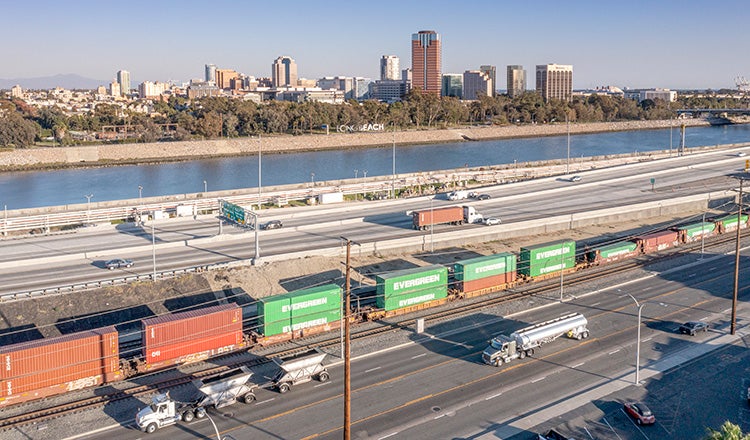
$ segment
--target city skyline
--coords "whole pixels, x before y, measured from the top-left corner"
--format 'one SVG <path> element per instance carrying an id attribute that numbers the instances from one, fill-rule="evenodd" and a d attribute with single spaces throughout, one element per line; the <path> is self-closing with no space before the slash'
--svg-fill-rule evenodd
<path id="1" fill-rule="evenodd" d="M 354 76 L 379 79 L 380 58 L 385 54 L 399 56 L 402 67 L 411 65 L 410 35 L 428 28 L 440 34 L 442 47 L 442 73 L 460 73 L 487 65 L 498 66 L 502 74 L 506 65 L 522 65 L 529 73 L 539 64 L 562 64 L 575 66 L 574 89 L 614 85 L 619 87 L 688 89 L 709 88 L 735 88 L 734 79 L 739 76 L 750 77 L 750 61 L 744 55 L 744 24 L 750 16 L 743 2 L 732 0 L 713 4 L 698 1 L 628 2 L 625 9 L 621 3 L 583 0 L 567 4 L 543 0 L 534 4 L 534 10 L 508 8 L 507 4 L 483 0 L 470 1 L 459 4 L 437 0 L 428 8 L 386 0 L 374 5 L 365 3 L 348 5 L 344 13 L 330 13 L 293 0 L 283 13 L 301 20 L 258 20 L 253 9 L 241 4 L 246 13 L 237 13 L 238 2 L 222 1 L 210 5 L 218 11 L 213 23 L 207 20 L 205 3 L 195 1 L 150 3 L 139 0 L 129 3 L 129 13 L 122 14 L 119 6 L 86 0 L 70 3 L 34 0 L 4 6 L 10 18 L 0 30 L 0 34 L 7 43 L 0 48 L 0 56 L 6 61 L 0 69 L 0 78 L 27 78 L 71 73 L 103 81 L 102 85 L 109 84 L 120 69 L 130 71 L 131 82 L 203 79 L 206 63 L 255 77 L 271 77 L 270 64 L 280 56 L 289 56 L 297 62 L 299 78 L 315 79 L 328 76 Z M 279 23 L 296 22 L 291 31 L 279 31 Z M 497 86 L 504 86 L 505 78 L 497 77 Z"/>

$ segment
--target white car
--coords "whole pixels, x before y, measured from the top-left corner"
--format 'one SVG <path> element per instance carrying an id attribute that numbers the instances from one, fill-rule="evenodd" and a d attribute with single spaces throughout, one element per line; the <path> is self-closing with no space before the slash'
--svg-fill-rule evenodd
<path id="1" fill-rule="evenodd" d="M 501 224 L 501 220 L 498 218 L 493 217 L 489 217 L 484 220 L 484 224 L 488 226 L 497 225 Z"/>
<path id="2" fill-rule="evenodd" d="M 569 180 L 572 182 L 577 182 L 581 180 L 583 178 L 579 175 L 574 175 L 576 176 L 572 176 Z"/>
<path id="3" fill-rule="evenodd" d="M 745 157 L 746 155 L 746 153 L 744 152 L 738 152 L 737 155 L 739 157 Z"/>

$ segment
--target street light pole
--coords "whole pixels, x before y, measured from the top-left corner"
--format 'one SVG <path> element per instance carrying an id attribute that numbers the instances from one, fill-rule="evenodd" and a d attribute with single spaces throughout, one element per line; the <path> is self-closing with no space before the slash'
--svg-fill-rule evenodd
<path id="1" fill-rule="evenodd" d="M 262 161 L 262 151 L 261 136 L 259 132 L 258 141 L 258 205 L 259 211 L 261 208 L 261 192 L 262 184 L 261 175 L 262 169 L 261 165 Z"/>
<path id="2" fill-rule="evenodd" d="M 633 295 L 629 293 L 623 292 L 618 289 L 618 293 L 619 292 L 623 293 L 632 299 L 638 308 L 637 334 L 636 349 L 635 379 L 633 383 L 637 386 L 640 385 L 640 377 L 639 373 L 640 363 L 640 352 L 641 330 L 641 324 L 642 310 L 645 305 L 650 303 L 650 301 L 639 303 Z M 661 305 L 666 307 L 666 304 L 658 303 Z"/>
<path id="3" fill-rule="evenodd" d="M 359 246 L 360 244 L 344 237 L 339 237 L 346 242 L 346 263 L 345 286 L 345 298 L 343 306 L 344 316 L 344 417 L 343 436 L 344 440 L 350 440 L 351 436 L 351 369 L 350 330 L 350 322 L 349 324 L 351 285 L 350 277 L 351 265 L 351 245 L 354 244 Z"/>
<path id="4" fill-rule="evenodd" d="M 738 298 L 739 276 L 740 251 L 742 211 L 743 201 L 743 186 L 744 178 L 739 176 L 740 184 L 739 189 L 738 210 L 736 239 L 735 260 L 734 282 L 733 295 L 731 319 L 730 332 L 731 335 L 735 335 L 736 329 L 736 314 Z"/>
<path id="5" fill-rule="evenodd" d="M 434 253 L 434 226 L 433 205 L 434 198 L 433 196 L 430 200 L 430 241 L 431 253 Z"/>
<path id="6" fill-rule="evenodd" d="M 207 193 L 207 181 L 205 180 L 203 180 L 204 189 L 204 193 Z"/>
<path id="7" fill-rule="evenodd" d="M 705 230 L 705 221 L 706 213 L 704 212 L 702 217 L 701 232 L 701 253 L 699 258 L 699 262 L 700 261 L 704 259 L 704 250 Z"/>
<path id="8" fill-rule="evenodd" d="M 565 114 L 566 118 L 567 132 L 567 151 L 566 170 L 566 174 L 569 174 L 570 154 L 570 123 L 568 114 L 568 110 L 566 108 L 566 112 Z"/>
<path id="9" fill-rule="evenodd" d="M 392 156 L 392 194 L 391 198 L 395 200 L 395 185 L 396 165 L 396 152 L 395 145 L 396 147 L 395 140 L 395 130 L 393 133 Z"/>
<path id="10" fill-rule="evenodd" d="M 87 223 L 90 223 L 90 201 L 93 196 L 94 196 L 93 193 L 92 194 L 84 195 L 84 196 L 87 200 Z"/>
<path id="11" fill-rule="evenodd" d="M 153 271 L 153 279 L 155 282 L 156 278 L 156 262 L 155 241 L 155 217 L 154 217 L 151 224 L 152 228 L 152 249 Z"/>
<path id="12" fill-rule="evenodd" d="M 142 194 L 142 192 L 143 186 L 141 185 L 138 186 L 139 194 L 139 204 L 141 204 Z"/>

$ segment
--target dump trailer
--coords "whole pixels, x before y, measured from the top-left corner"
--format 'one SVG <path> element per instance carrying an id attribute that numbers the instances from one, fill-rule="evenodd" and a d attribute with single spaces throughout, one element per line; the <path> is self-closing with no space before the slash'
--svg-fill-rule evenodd
<path id="1" fill-rule="evenodd" d="M 138 411 L 136 418 L 136 424 L 143 432 L 152 433 L 162 427 L 174 424 L 180 421 L 189 422 L 196 418 L 202 418 L 206 416 L 206 409 L 210 407 L 219 408 L 233 404 L 238 401 L 249 403 L 255 400 L 254 389 L 258 386 L 248 381 L 253 374 L 248 368 L 243 366 L 218 376 L 209 379 L 193 381 L 193 385 L 198 389 L 196 396 L 189 401 L 185 402 L 173 399 L 168 392 L 159 394 L 153 397 L 151 405 Z"/>
<path id="2" fill-rule="evenodd" d="M 293 385 L 304 383 L 316 379 L 321 382 L 326 382 L 331 377 L 322 362 L 326 355 L 325 353 L 312 352 L 296 357 L 282 360 L 275 358 L 272 360 L 278 365 L 279 370 L 272 380 L 272 385 L 281 393 L 285 393 L 289 391 Z"/>
<path id="3" fill-rule="evenodd" d="M 588 337 L 587 321 L 585 317 L 579 313 L 573 313 L 527 327 L 507 335 L 499 335 L 492 339 L 489 346 L 483 351 L 482 358 L 486 364 L 497 366 L 517 358 L 522 359 L 533 354 L 535 349 L 544 344 L 551 342 L 564 335 L 568 337 L 580 340 Z"/>
<path id="4" fill-rule="evenodd" d="M 471 206 L 453 206 L 415 211 L 410 212 L 413 222 L 413 228 L 419 230 L 425 230 L 431 226 L 442 224 L 460 225 L 464 223 L 478 223 L 483 221 L 483 217 Z"/>

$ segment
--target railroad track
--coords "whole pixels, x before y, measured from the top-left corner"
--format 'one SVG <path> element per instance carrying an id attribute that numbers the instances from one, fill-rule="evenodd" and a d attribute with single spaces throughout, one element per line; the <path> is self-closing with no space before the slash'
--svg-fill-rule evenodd
<path id="1" fill-rule="evenodd" d="M 241 354 L 228 355 L 224 360 L 230 360 L 229 365 L 209 368 L 185 377 L 163 380 L 147 385 L 136 386 L 99 396 L 86 398 L 42 409 L 35 409 L 16 415 L 0 419 L 0 431 L 18 427 L 32 422 L 37 423 L 81 411 L 93 409 L 117 401 L 141 396 L 152 393 L 156 390 L 184 385 L 198 378 L 210 377 L 240 365 L 252 367 L 270 363 L 272 358 L 285 357 L 311 350 L 340 345 L 340 336 L 308 342 L 304 338 L 276 345 L 277 351 L 249 362 L 245 360 L 232 363 L 231 356 L 239 357 Z M 420 316 L 430 323 L 475 312 L 480 309 L 540 294 L 548 291 L 553 287 L 549 281 L 541 284 L 521 285 L 519 289 L 501 290 L 502 295 L 488 294 L 468 303 L 452 302 L 450 308 L 425 313 Z M 593 281 L 659 261 L 666 261 L 693 252 L 701 247 L 700 241 L 680 246 L 665 256 L 643 256 L 621 262 L 572 273 L 566 277 L 567 285 L 572 286 Z M 389 320 L 388 325 L 370 329 L 353 330 L 351 340 L 365 339 L 413 325 L 415 318 L 413 314 L 397 316 Z M 707 249 L 723 245 L 734 241 L 734 237 L 723 235 L 706 241 L 704 245 Z M 32 406 L 33 402 L 22 405 Z"/>

